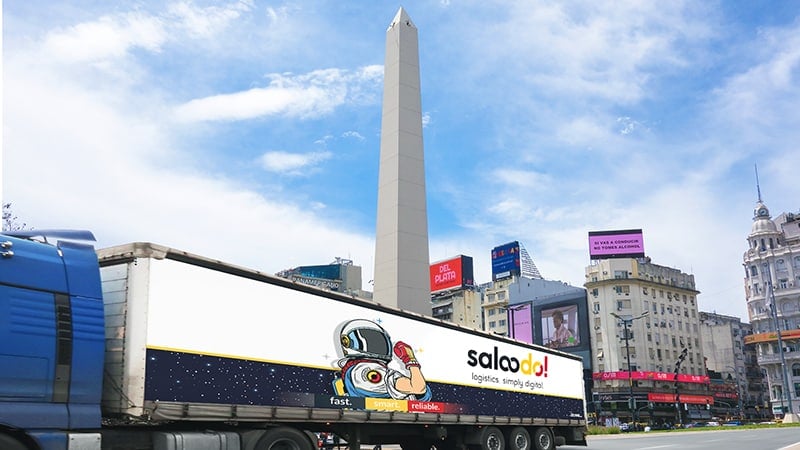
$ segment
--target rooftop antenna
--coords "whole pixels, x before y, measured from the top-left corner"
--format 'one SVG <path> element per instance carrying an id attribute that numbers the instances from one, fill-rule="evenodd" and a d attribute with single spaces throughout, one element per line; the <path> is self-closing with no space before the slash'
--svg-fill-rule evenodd
<path id="1" fill-rule="evenodd" d="M 761 196 L 759 180 L 758 177 L 757 164 L 758 163 L 754 164 L 755 169 L 755 173 L 757 188 L 758 198 L 758 202 L 762 202 L 762 198 Z"/>

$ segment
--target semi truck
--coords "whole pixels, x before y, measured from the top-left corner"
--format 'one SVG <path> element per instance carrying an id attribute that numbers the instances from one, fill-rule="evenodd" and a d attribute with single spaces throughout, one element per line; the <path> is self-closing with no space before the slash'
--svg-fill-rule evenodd
<path id="1" fill-rule="evenodd" d="M 96 250 L 91 232 L 56 230 L 0 233 L 0 448 L 5 450 L 124 449 L 314 450 L 320 433 L 331 433 L 350 449 L 396 443 L 404 450 L 550 450 L 561 444 L 586 445 L 586 408 L 581 357 L 514 340 L 380 304 L 380 299 L 367 300 L 298 283 L 263 272 L 160 245 L 140 242 Z"/>

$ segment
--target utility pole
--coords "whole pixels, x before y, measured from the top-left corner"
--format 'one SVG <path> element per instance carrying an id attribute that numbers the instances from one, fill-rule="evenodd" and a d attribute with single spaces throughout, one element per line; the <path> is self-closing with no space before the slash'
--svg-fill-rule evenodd
<path id="1" fill-rule="evenodd" d="M 739 375 L 737 369 L 733 366 L 725 366 L 733 370 L 735 377 L 737 388 L 738 407 L 739 413 L 739 419 L 742 420 L 744 419 L 743 401 L 742 397 L 742 393 Z"/>
<path id="2" fill-rule="evenodd" d="M 675 390 L 675 404 L 678 423 L 681 428 L 683 427 L 683 418 L 682 413 L 680 407 L 680 398 L 678 384 L 678 377 L 681 365 L 685 359 L 688 353 L 688 348 L 683 348 L 683 349 L 678 359 L 675 364 L 674 374 Z"/>
<path id="3" fill-rule="evenodd" d="M 632 375 L 632 368 L 630 359 L 629 338 L 628 327 L 633 321 L 647 316 L 650 311 L 644 311 L 641 315 L 630 318 L 624 318 L 615 313 L 611 313 L 612 316 L 623 322 L 624 328 L 624 336 L 626 349 L 628 377 L 629 383 L 629 408 L 631 412 L 631 418 L 634 423 L 636 422 L 636 405 L 633 392 Z"/>

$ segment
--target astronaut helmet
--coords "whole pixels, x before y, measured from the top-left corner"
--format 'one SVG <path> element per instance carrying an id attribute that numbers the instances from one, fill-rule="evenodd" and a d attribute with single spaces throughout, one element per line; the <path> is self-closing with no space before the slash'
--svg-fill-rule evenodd
<path id="1" fill-rule="evenodd" d="M 373 321 L 362 319 L 356 319 L 345 322 L 341 327 L 340 336 L 340 342 L 344 357 L 349 358 L 369 358 L 382 360 L 387 362 L 392 360 L 392 347 L 391 340 L 387 332 L 379 325 Z"/>

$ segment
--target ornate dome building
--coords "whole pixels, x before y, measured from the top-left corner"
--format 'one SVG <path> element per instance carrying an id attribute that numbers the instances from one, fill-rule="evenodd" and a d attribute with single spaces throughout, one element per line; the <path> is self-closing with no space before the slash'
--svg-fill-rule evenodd
<path id="1" fill-rule="evenodd" d="M 769 401 L 772 412 L 778 416 L 791 412 L 794 416 L 786 417 L 787 421 L 795 419 L 800 408 L 800 215 L 785 212 L 773 220 L 767 207 L 762 201 L 759 191 L 759 198 L 754 209 L 753 223 L 748 238 L 748 248 L 743 257 L 745 273 L 745 286 L 747 307 L 753 334 L 745 338 L 745 344 L 755 344 L 758 362 L 769 384 Z"/>

